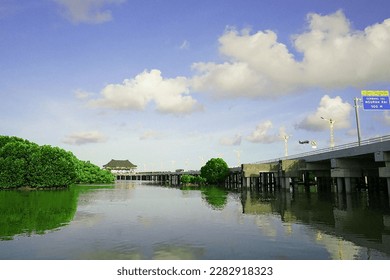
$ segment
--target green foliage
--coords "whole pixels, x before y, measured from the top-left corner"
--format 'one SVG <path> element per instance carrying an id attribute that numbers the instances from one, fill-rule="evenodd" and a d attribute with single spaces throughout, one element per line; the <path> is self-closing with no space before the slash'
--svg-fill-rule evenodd
<path id="1" fill-rule="evenodd" d="M 182 174 L 180 179 L 182 184 L 191 184 L 202 185 L 206 183 L 206 179 L 200 176 L 195 176 L 186 174 Z"/>
<path id="2" fill-rule="evenodd" d="M 0 136 L 0 188 L 11 188 L 25 186 L 29 182 L 28 177 L 28 164 L 30 160 L 31 156 L 39 147 L 39 146 L 35 144 L 16 137 L 12 137 Z"/>
<path id="3" fill-rule="evenodd" d="M 11 188 L 24 186 L 23 185 L 25 181 L 25 176 L 26 162 L 22 159 L 16 159 L 9 157 L 6 158 L 0 157 L 0 188 Z"/>
<path id="4" fill-rule="evenodd" d="M 181 175 L 180 179 L 181 183 L 186 184 L 191 183 L 191 180 L 192 182 L 194 176 L 185 174 Z"/>
<path id="5" fill-rule="evenodd" d="M 201 185 L 207 184 L 206 183 L 206 179 L 201 176 L 194 176 L 193 182 L 196 184 Z"/>
<path id="6" fill-rule="evenodd" d="M 109 171 L 100 169 L 99 167 L 93 164 L 88 161 L 79 161 L 78 164 L 78 176 L 76 182 L 76 183 L 83 184 L 100 184 L 113 183 L 115 180 L 115 176 L 110 172 Z"/>
<path id="7" fill-rule="evenodd" d="M 40 146 L 30 157 L 28 168 L 29 186 L 34 187 L 44 187 L 48 186 L 55 187 L 65 187 L 75 182 L 77 175 L 77 158 L 71 153 L 57 147 L 46 146 Z"/>
<path id="8" fill-rule="evenodd" d="M 225 180 L 229 174 L 229 169 L 227 163 L 221 158 L 211 158 L 201 169 L 201 177 L 205 178 L 208 184 L 222 184 Z"/>
<path id="9" fill-rule="evenodd" d="M 6 188 L 29 187 L 37 188 L 48 187 L 65 187 L 75 183 L 112 183 L 115 177 L 109 172 L 101 169 L 91 163 L 78 160 L 72 153 L 57 147 L 52 147 L 48 145 L 41 146 L 23 139 L 15 137 L 0 136 L 0 188 Z"/>

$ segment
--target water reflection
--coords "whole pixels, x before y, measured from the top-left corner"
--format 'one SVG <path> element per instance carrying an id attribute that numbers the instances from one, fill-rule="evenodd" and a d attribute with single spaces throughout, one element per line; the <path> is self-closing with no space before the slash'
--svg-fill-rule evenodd
<path id="1" fill-rule="evenodd" d="M 201 192 L 201 196 L 203 201 L 205 201 L 207 205 L 211 208 L 215 210 L 222 210 L 225 206 L 226 205 L 229 192 L 225 189 L 220 187 L 214 186 L 200 187 L 186 186 L 185 186 L 180 188 L 184 197 L 189 197 L 191 196 L 190 192 Z"/>
<path id="2" fill-rule="evenodd" d="M 211 186 L 207 187 L 203 187 L 201 188 L 202 198 L 214 209 L 223 209 L 225 206 L 227 202 L 227 198 L 228 194 L 227 190 L 214 186 Z"/>
<path id="3" fill-rule="evenodd" d="M 290 191 L 264 191 L 246 190 L 238 193 L 215 187 L 193 188 L 176 188 L 146 185 L 131 182 L 114 186 L 78 187 L 57 191 L 0 191 L 0 259 L 187 259 L 390 259 L 390 211 L 386 199 L 376 194 L 362 192 L 351 195 L 300 189 Z"/>
<path id="4" fill-rule="evenodd" d="M 145 248 L 141 248 L 138 246 L 128 246 L 128 244 L 121 244 L 121 246 L 116 246 L 116 248 L 112 248 L 104 250 L 100 248 L 95 250 L 91 252 L 83 253 L 77 259 L 109 260 L 113 259 L 118 260 L 140 260 L 144 259 L 163 260 L 193 260 L 202 259 L 204 252 L 204 248 L 200 247 L 196 247 L 189 245 L 161 244 L 157 244 L 153 246 L 151 255 L 149 256 L 145 253 Z"/>
<path id="5" fill-rule="evenodd" d="M 0 191 L 0 240 L 12 240 L 15 235 L 21 235 L 43 234 L 48 231 L 55 230 L 68 224 L 74 219 L 78 205 L 90 202 L 85 195 L 81 201 L 79 201 L 80 194 L 88 192 L 94 189 L 105 188 L 113 188 L 113 185 L 105 185 L 103 186 L 74 186 L 67 189 L 49 190 L 22 190 Z M 82 219 L 85 221 L 91 221 L 90 217 Z M 79 218 L 83 216 L 79 214 Z"/>
<path id="6" fill-rule="evenodd" d="M 43 234 L 49 230 L 53 230 L 69 223 L 73 218 L 76 212 L 77 206 L 77 201 L 78 193 L 74 191 L 64 190 L 57 190 L 55 191 L 0 191 L 0 240 L 12 239 L 14 235 L 21 234 L 31 235 L 32 234 Z"/>
<path id="7" fill-rule="evenodd" d="M 309 225 L 316 233 L 313 237 L 316 242 L 326 247 L 334 259 L 370 259 L 376 254 L 372 249 L 390 255 L 390 218 L 388 205 L 385 198 L 374 200 L 370 193 L 366 192 L 344 195 L 335 193 L 307 192 L 298 191 L 294 192 L 250 192 L 244 191 L 242 197 L 243 213 L 263 217 L 270 214 L 278 215 L 286 227 L 286 234 L 293 234 L 294 225 L 299 223 Z M 274 235 L 275 231 L 270 223 L 263 219 L 258 223 L 260 228 L 270 236 Z"/>
<path id="8" fill-rule="evenodd" d="M 204 249 L 201 247 L 195 247 L 188 245 L 180 245 L 162 244 L 164 245 L 159 245 L 154 248 L 153 256 L 152 259 L 157 260 L 192 260 L 201 259 L 203 254 L 204 254 Z"/>

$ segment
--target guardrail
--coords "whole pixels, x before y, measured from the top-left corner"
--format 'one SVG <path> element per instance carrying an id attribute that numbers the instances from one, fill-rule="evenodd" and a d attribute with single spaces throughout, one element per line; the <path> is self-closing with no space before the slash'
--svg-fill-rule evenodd
<path id="1" fill-rule="evenodd" d="M 364 140 L 360 141 L 360 146 L 358 142 L 354 142 L 340 145 L 333 147 L 325 148 L 303 153 L 273 159 L 255 162 L 255 164 L 257 164 L 275 162 L 282 160 L 294 159 L 312 155 L 316 155 L 333 151 L 341 150 L 349 148 L 357 147 L 372 144 L 378 143 L 386 141 L 390 141 L 390 135 L 384 135 L 386 136 L 377 137 Z"/>

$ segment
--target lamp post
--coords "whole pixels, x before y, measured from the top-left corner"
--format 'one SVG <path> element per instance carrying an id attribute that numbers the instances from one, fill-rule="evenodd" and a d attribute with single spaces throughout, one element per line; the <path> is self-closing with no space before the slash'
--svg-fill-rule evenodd
<path id="1" fill-rule="evenodd" d="M 234 150 L 235 154 L 236 152 L 237 161 L 238 165 L 236 166 L 241 166 L 241 151 L 239 150 Z"/>
<path id="2" fill-rule="evenodd" d="M 284 142 L 284 147 L 285 155 L 287 158 L 288 154 L 288 143 L 289 135 L 285 135 L 283 136 Z"/>
<path id="3" fill-rule="evenodd" d="M 305 140 L 303 141 L 299 141 L 299 144 L 311 144 L 312 148 L 315 149 L 317 148 L 317 142 L 314 140 L 308 141 L 310 140 Z"/>
<path id="4" fill-rule="evenodd" d="M 323 117 L 320 118 L 329 122 L 330 132 L 330 146 L 332 149 L 335 145 L 334 140 L 334 126 L 335 120 L 331 119 L 332 118 L 328 119 L 327 119 Z"/>
<path id="5" fill-rule="evenodd" d="M 358 108 L 362 106 L 359 106 L 358 102 L 362 100 L 361 99 L 356 97 L 355 96 L 354 101 L 355 115 L 356 119 L 357 131 L 358 143 L 359 147 L 361 145 L 361 141 L 360 126 L 359 115 Z"/>

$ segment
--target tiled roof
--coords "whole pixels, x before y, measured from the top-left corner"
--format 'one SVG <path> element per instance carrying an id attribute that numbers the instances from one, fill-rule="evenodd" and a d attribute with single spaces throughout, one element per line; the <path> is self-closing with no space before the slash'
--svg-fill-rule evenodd
<path id="1" fill-rule="evenodd" d="M 112 159 L 110 162 L 102 166 L 107 169 L 132 169 L 137 167 L 137 166 L 133 164 L 128 160 L 116 160 Z"/>

